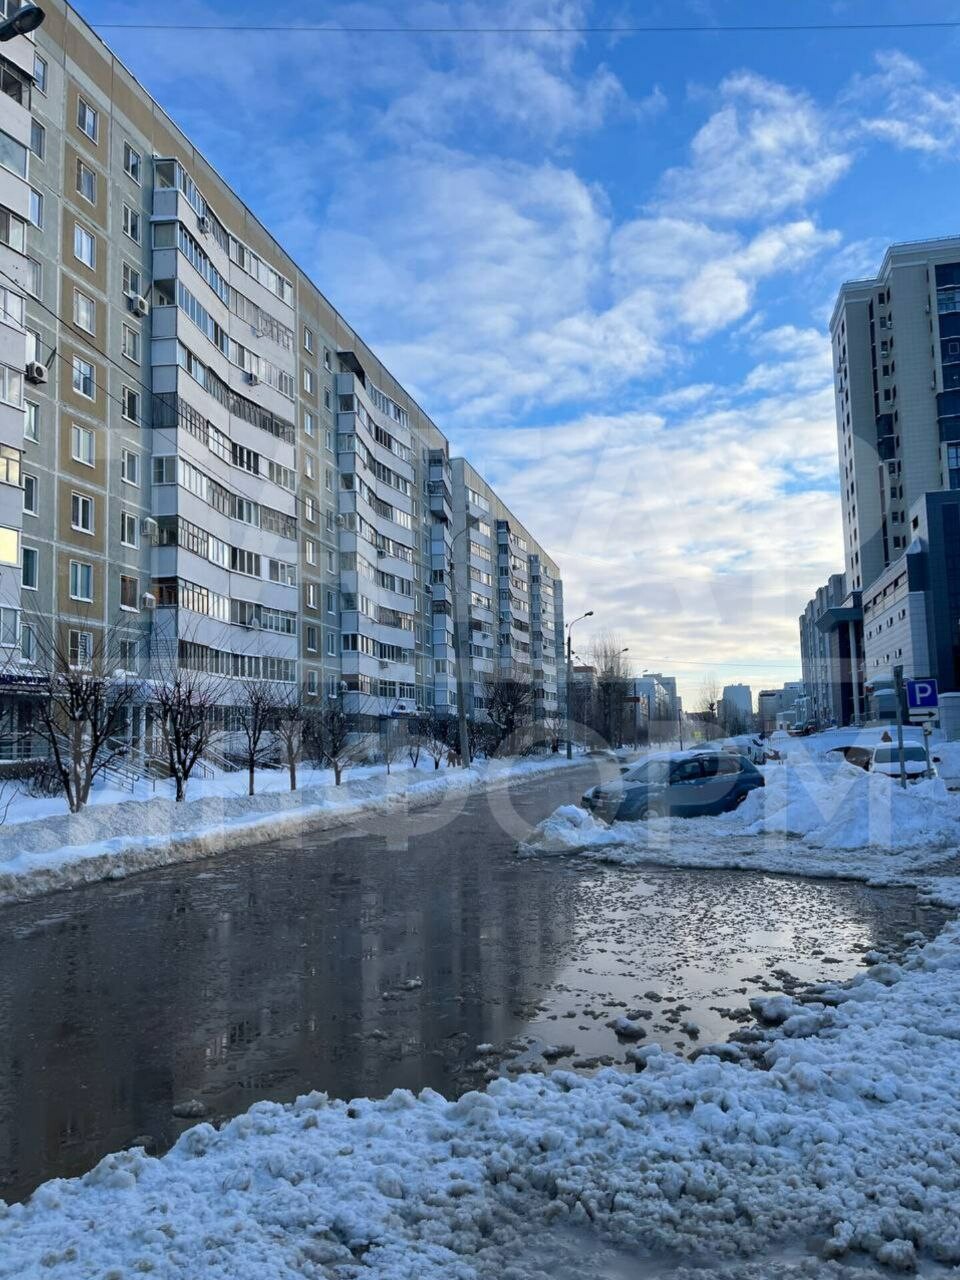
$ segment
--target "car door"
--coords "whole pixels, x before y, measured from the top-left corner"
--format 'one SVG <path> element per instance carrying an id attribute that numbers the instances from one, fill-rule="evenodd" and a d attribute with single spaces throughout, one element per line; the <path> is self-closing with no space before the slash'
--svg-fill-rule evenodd
<path id="1" fill-rule="evenodd" d="M 700 789 L 702 800 L 702 812 L 712 814 L 722 812 L 729 808 L 733 807 L 740 792 L 740 766 L 738 757 L 725 753 L 712 756 L 705 756 L 702 761 L 704 776 Z"/>
<path id="2" fill-rule="evenodd" d="M 704 776 L 700 757 L 695 756 L 683 760 L 672 766 L 667 796 L 670 813 L 680 816 L 692 816 L 702 803 L 702 788 Z"/>

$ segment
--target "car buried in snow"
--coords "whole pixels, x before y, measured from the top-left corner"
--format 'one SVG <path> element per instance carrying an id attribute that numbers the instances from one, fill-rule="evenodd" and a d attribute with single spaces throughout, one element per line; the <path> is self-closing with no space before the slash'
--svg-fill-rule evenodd
<path id="1" fill-rule="evenodd" d="M 938 777 L 938 771 L 936 767 L 937 757 L 933 757 L 928 766 L 927 755 L 923 745 L 907 741 L 903 746 L 904 766 L 903 770 L 906 781 L 914 782 L 927 777 Z M 899 750 L 896 744 L 882 743 L 874 748 L 869 767 L 871 772 L 878 773 L 898 780 L 901 775 Z"/>
<path id="2" fill-rule="evenodd" d="M 735 809 L 751 791 L 764 785 L 763 775 L 751 761 L 744 756 L 723 751 L 700 751 L 648 758 L 628 769 L 621 778 L 592 787 L 582 798 L 582 805 L 596 816 L 608 821 L 647 820 L 662 817 L 695 817 L 719 814 Z"/>

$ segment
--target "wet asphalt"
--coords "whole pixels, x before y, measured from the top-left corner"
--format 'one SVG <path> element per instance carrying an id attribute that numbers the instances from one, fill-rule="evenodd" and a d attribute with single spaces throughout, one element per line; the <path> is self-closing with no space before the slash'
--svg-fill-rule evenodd
<path id="1" fill-rule="evenodd" d="M 606 1023 L 627 1011 L 642 1011 L 646 1038 L 683 1053 L 727 1036 L 746 1021 L 749 996 L 854 974 L 866 950 L 895 948 L 906 931 L 937 932 L 943 913 L 918 906 L 912 891 L 744 872 L 604 868 L 567 859 L 521 860 L 514 853 L 517 838 L 561 803 L 573 802 L 596 778 L 596 767 L 585 766 L 353 828 L 254 846 L 212 860 L 173 867 L 0 909 L 0 1199 L 19 1200 L 49 1177 L 82 1174 L 108 1152 L 136 1143 L 160 1153 L 200 1115 L 215 1122 L 243 1111 L 259 1098 L 287 1101 L 312 1088 L 345 1098 L 429 1086 L 451 1095 L 482 1085 L 491 1073 L 543 1067 L 542 1046 L 564 1046 L 558 1066 L 583 1070 L 624 1062 L 625 1046 Z"/>

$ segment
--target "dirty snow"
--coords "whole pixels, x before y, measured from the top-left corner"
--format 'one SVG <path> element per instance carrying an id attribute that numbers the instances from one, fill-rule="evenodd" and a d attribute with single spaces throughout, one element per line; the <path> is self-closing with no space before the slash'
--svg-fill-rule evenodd
<path id="1" fill-rule="evenodd" d="M 187 800 L 179 804 L 164 796 L 125 796 L 123 802 L 89 804 L 80 814 L 65 814 L 63 800 L 20 800 L 19 820 L 0 826 L 0 904 L 169 864 L 206 858 L 259 839 L 288 837 L 356 821 L 363 816 L 399 812 L 447 797 L 464 796 L 476 787 L 496 787 L 519 777 L 529 777 L 569 765 L 563 756 L 519 760 L 482 761 L 468 769 L 433 770 L 432 760 L 421 760 L 419 769 L 400 768 L 387 775 L 382 768 L 347 771 L 340 787 L 335 786 L 331 771 L 305 771 L 300 789 L 289 792 L 286 773 L 270 772 L 253 798 L 245 794 L 246 775 L 231 774 L 190 784 Z"/>
<path id="2" fill-rule="evenodd" d="M 575 855 L 581 858 L 624 865 L 658 864 L 670 866 L 740 868 L 806 875 L 861 879 L 873 884 L 918 883 L 956 857 L 960 848 L 960 795 L 948 789 L 943 778 L 924 780 L 902 789 L 895 780 L 867 772 L 814 747 L 798 749 L 783 763 L 771 763 L 763 768 L 766 785 L 753 791 L 736 811 L 718 817 L 606 823 L 574 805 L 562 806 L 540 824 L 519 848 L 525 856 Z M 953 897 L 940 899 L 953 905 Z"/>
<path id="3" fill-rule="evenodd" d="M 634 1054 L 639 1074 L 606 1070 L 589 1080 L 565 1071 L 501 1081 L 451 1104 L 432 1091 L 343 1103 L 313 1093 L 288 1106 L 262 1102 L 218 1131 L 203 1122 L 185 1133 L 168 1155 L 156 1160 L 137 1149 L 109 1156 L 82 1179 L 48 1182 L 25 1204 L 0 1209 L 0 1276 L 124 1277 L 145 1273 L 212 1280 L 374 1275 L 389 1280 L 543 1276 L 529 1243 L 561 1227 L 598 1233 L 615 1249 L 715 1259 L 713 1274 L 746 1275 L 750 1259 L 778 1256 L 777 1275 L 809 1275 L 809 1258 L 853 1258 L 907 1268 L 924 1259 L 960 1264 L 960 924 L 952 923 L 931 944 L 911 947 L 901 965 L 882 961 L 845 987 L 826 987 L 804 1003 L 786 1000 L 764 1012 L 777 1024 L 756 1047 L 758 1063 L 725 1061 L 709 1052 L 690 1062 L 651 1046 Z"/>

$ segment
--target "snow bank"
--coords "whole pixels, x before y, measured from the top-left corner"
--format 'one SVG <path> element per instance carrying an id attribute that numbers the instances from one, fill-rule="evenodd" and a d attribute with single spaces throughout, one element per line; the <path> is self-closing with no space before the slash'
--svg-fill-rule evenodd
<path id="1" fill-rule="evenodd" d="M 655 864 L 704 868 L 737 868 L 829 877 L 862 879 L 874 884 L 915 883 L 956 855 L 960 844 L 960 796 L 949 792 L 940 779 L 925 780 L 902 789 L 896 782 L 841 762 L 805 761 L 765 766 L 766 787 L 753 791 L 735 812 L 711 818 L 605 823 L 572 806 L 564 806 L 538 825 L 518 849 L 525 856 L 577 855 L 583 858 L 625 865 Z"/>
<path id="2" fill-rule="evenodd" d="M 0 828 L 0 904 L 107 878 L 119 878 L 136 871 L 208 857 L 262 839 L 280 839 L 354 822 L 363 816 L 395 812 L 464 794 L 478 787 L 498 787 L 518 777 L 529 777 L 583 761 L 552 757 L 544 759 L 481 762 L 467 770 L 381 772 L 352 780 L 348 772 L 340 788 L 330 782 L 293 791 L 279 790 L 254 795 L 208 794 L 179 803 L 169 799 L 129 800 L 121 804 L 88 806 L 78 815 L 63 814 Z"/>
<path id="3" fill-rule="evenodd" d="M 0 1276 L 123 1277 L 152 1272 L 166 1277 L 253 1280 L 371 1274 L 386 1280 L 451 1280 L 544 1274 L 515 1265 L 554 1226 L 597 1230 L 614 1245 L 731 1260 L 710 1273 L 745 1277 L 750 1257 L 777 1257 L 776 1274 L 812 1274 L 802 1255 L 813 1237 L 823 1258 L 843 1258 L 856 1249 L 883 1263 L 909 1269 L 918 1258 L 960 1264 L 960 925 L 954 923 L 923 949 L 914 947 L 902 965 L 884 963 L 812 1002 L 776 1010 L 778 1025 L 758 1048 L 765 1070 L 705 1053 L 692 1063 L 665 1052 L 637 1054 L 638 1075 L 608 1070 L 590 1079 L 563 1072 L 500 1080 L 451 1104 L 432 1091 L 344 1103 L 313 1093 L 289 1105 L 261 1102 L 217 1131 L 207 1123 L 194 1127 L 160 1160 L 137 1149 L 109 1156 L 83 1178 L 48 1182 L 25 1204 L 0 1209 Z"/>

